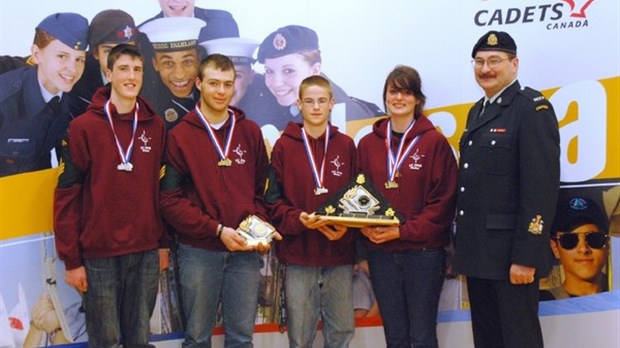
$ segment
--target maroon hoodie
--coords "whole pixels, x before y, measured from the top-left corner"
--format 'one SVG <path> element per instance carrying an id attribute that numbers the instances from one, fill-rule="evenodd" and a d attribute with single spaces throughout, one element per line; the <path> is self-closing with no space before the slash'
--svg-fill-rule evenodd
<path id="1" fill-rule="evenodd" d="M 379 248 L 387 251 L 414 250 L 443 247 L 449 243 L 448 230 L 453 220 L 455 207 L 457 167 L 452 149 L 445 138 L 424 115 L 417 119 L 411 131 L 407 136 L 406 145 L 420 134 L 419 140 L 408 155 L 400 169 L 400 177 L 396 178 L 399 187 L 394 189 L 385 189 L 387 178 L 387 151 L 385 142 L 388 119 L 379 119 L 373 126 L 373 132 L 363 137 L 359 142 L 357 159 L 360 170 L 370 178 L 375 186 L 385 197 L 393 207 L 404 219 L 400 226 L 400 239 L 381 244 L 375 244 L 363 237 L 364 244 L 371 248 Z M 392 137 L 392 149 L 396 148 L 400 141 L 399 137 Z"/>
<path id="2" fill-rule="evenodd" d="M 283 240 L 276 243 L 277 259 L 287 264 L 291 264 L 317 267 L 350 264 L 354 264 L 356 230 L 350 229 L 340 240 L 330 241 L 319 231 L 306 229 L 299 220 L 300 213 L 304 211 L 311 213 L 317 209 L 333 195 L 347 185 L 351 180 L 356 170 L 355 159 L 355 146 L 351 138 L 339 132 L 336 127 L 330 125 L 330 134 L 324 172 L 324 185 L 328 190 L 328 194 L 314 195 L 315 183 L 301 133 L 302 125 L 290 122 L 274 146 L 272 153 L 272 161 L 267 199 L 271 218 L 279 232 L 283 235 Z M 317 170 L 320 171 L 320 161 L 324 158 L 325 146 L 325 133 L 317 139 L 308 137 L 310 147 L 314 157 L 319 163 Z"/>
<path id="3" fill-rule="evenodd" d="M 232 107 L 228 108 L 236 120 L 236 124 L 228 157 L 231 161 L 231 167 L 221 167 L 217 165 L 220 160 L 217 150 L 194 108 L 168 134 L 166 153 L 166 169 L 161 185 L 160 204 L 164 218 L 178 234 L 181 243 L 200 248 L 218 251 L 227 251 L 226 247 L 216 235 L 218 224 L 236 229 L 247 216 L 254 214 L 266 219 L 263 196 L 265 190 L 268 162 L 264 141 L 260 129 L 253 121 L 246 119 L 243 111 Z M 231 116 L 221 128 L 214 131 L 220 144 L 224 144 L 232 124 Z"/>
<path id="4" fill-rule="evenodd" d="M 162 120 L 143 99 L 138 98 L 139 111 L 133 151 L 130 160 L 133 165 L 133 171 L 121 171 L 116 169 L 121 160 L 110 124 L 104 112 L 104 105 L 110 97 L 110 87 L 101 87 L 96 91 L 91 104 L 85 113 L 70 123 L 67 140 L 63 142 L 59 179 L 54 198 L 54 224 L 56 245 L 59 256 L 65 263 L 66 269 L 70 270 L 81 266 L 83 259 L 109 257 L 156 249 L 164 233 L 158 209 L 159 174 L 164 150 L 165 128 Z M 127 114 L 118 114 L 114 105 L 110 104 L 115 130 L 124 151 L 129 147 L 133 129 L 134 110 Z"/>

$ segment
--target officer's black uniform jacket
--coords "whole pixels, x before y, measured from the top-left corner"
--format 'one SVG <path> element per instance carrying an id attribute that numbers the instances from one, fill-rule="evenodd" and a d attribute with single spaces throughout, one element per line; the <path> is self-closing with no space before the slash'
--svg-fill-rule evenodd
<path id="1" fill-rule="evenodd" d="M 485 111 L 482 117 L 478 118 L 483 100 L 478 101 L 469 112 L 466 128 L 459 143 L 460 151 L 457 204 L 457 221 L 455 267 L 456 271 L 467 276 L 485 279 L 508 279 L 510 266 L 514 263 L 536 268 L 538 277 L 544 277 L 550 270 L 549 230 L 553 221 L 559 189 L 559 157 L 560 153 L 558 125 L 552 106 L 539 92 L 529 88 L 522 88 L 516 80 Z"/>

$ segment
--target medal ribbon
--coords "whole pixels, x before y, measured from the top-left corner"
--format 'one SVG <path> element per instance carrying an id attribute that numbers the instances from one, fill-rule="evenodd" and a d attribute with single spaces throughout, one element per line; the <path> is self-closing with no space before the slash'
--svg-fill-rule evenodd
<path id="1" fill-rule="evenodd" d="M 200 119 L 208 133 L 216 149 L 221 160 L 227 159 L 229 154 L 233 135 L 236 123 L 236 119 L 234 115 L 229 110 L 229 116 L 231 119 L 231 126 L 229 131 L 227 135 L 225 147 L 223 150 L 218 140 L 209 122 L 204 116 L 199 109 L 198 105 L 196 105 L 195 109 L 198 114 Z"/>
<path id="2" fill-rule="evenodd" d="M 326 129 L 325 136 L 325 143 L 323 159 L 321 164 L 320 175 L 318 171 L 316 162 L 312 153 L 308 139 L 304 129 L 301 130 L 303 140 L 307 155 L 309 161 L 311 166 L 316 188 L 323 188 L 324 169 L 326 160 L 329 141 L 329 124 Z"/>
<path id="3" fill-rule="evenodd" d="M 104 111 L 111 127 L 116 143 L 117 148 L 123 165 L 129 163 L 133 150 L 134 144 L 134 140 L 137 128 L 139 107 L 138 103 L 136 103 L 133 122 L 133 126 L 132 135 L 130 143 L 126 152 L 124 150 L 117 136 L 111 115 L 110 110 L 110 99 L 104 104 Z"/>
<path id="4" fill-rule="evenodd" d="M 399 145 L 397 154 L 394 155 L 391 148 L 392 132 L 391 121 L 388 122 L 387 127 L 386 141 L 387 157 L 387 165 L 388 181 L 393 182 L 396 174 L 400 169 L 406 158 L 420 138 L 421 134 L 417 136 L 411 141 L 403 153 L 403 148 L 407 137 L 409 133 L 412 129 L 415 123 L 414 119 L 407 128 L 402 137 Z"/>

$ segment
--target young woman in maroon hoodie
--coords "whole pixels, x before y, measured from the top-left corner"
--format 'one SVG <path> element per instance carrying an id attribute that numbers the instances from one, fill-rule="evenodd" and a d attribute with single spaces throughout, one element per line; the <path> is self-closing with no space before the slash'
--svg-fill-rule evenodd
<path id="1" fill-rule="evenodd" d="M 387 347 L 408 347 L 412 346 L 437 347 L 436 322 L 439 299 L 444 277 L 445 263 L 445 247 L 449 242 L 448 229 L 454 217 L 457 169 L 455 157 L 446 139 L 422 113 L 426 98 L 421 89 L 421 80 L 416 70 L 406 66 L 398 66 L 387 76 L 382 97 L 389 117 L 376 121 L 371 132 L 359 142 L 357 159 L 359 167 L 380 191 L 391 205 L 404 219 L 399 226 L 386 227 L 374 226 L 362 228 L 363 240 L 368 249 L 368 259 L 373 286 L 383 321 Z"/>
<path id="2" fill-rule="evenodd" d="M 300 85 L 297 104 L 303 116 L 303 124 L 289 122 L 281 138 L 274 144 L 269 184 L 266 197 L 272 221 L 283 236 L 283 240 L 275 245 L 279 261 L 286 265 L 285 292 L 288 317 L 288 336 L 291 347 L 311 347 L 316 335 L 316 328 L 320 318 L 323 322 L 323 333 L 325 345 L 331 347 L 347 347 L 354 333 L 353 287 L 352 283 L 355 252 L 355 231 L 348 231 L 345 226 L 329 224 L 326 220 L 311 214 L 337 192 L 348 184 L 355 172 L 355 147 L 352 139 L 339 131 L 329 123 L 330 112 L 335 103 L 329 81 L 321 76 L 316 75 L 305 78 Z"/>

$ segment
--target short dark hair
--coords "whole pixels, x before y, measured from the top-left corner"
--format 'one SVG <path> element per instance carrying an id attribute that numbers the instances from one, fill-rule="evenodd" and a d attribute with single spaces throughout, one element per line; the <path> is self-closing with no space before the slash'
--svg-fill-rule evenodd
<path id="1" fill-rule="evenodd" d="M 327 90 L 330 96 L 333 97 L 333 93 L 332 88 L 329 81 L 324 77 L 320 75 L 312 75 L 305 78 L 301 83 L 299 89 L 299 99 L 302 99 L 302 95 L 306 88 L 313 86 L 318 86 L 323 88 Z"/>
<path id="2" fill-rule="evenodd" d="M 414 68 L 403 65 L 398 65 L 390 72 L 386 79 L 383 91 L 383 98 L 385 110 L 387 110 L 387 105 L 385 104 L 388 88 L 391 86 L 398 89 L 411 91 L 412 93 L 419 102 L 415 107 L 414 112 L 414 118 L 416 119 L 423 115 L 423 111 L 426 100 L 426 96 L 422 93 L 421 80 L 419 73 Z"/>
<path id="3" fill-rule="evenodd" d="M 117 45 L 111 49 L 107 59 L 108 69 L 112 70 L 115 62 L 119 59 L 119 57 L 123 55 L 127 55 L 131 57 L 138 58 L 144 62 L 143 56 L 139 50 L 135 45 L 127 44 L 123 43 Z"/>
<path id="4" fill-rule="evenodd" d="M 213 67 L 222 71 L 228 71 L 232 70 L 234 74 L 235 72 L 234 64 L 230 58 L 224 55 L 220 54 L 211 54 L 206 57 L 201 63 L 199 67 L 198 74 L 199 79 L 202 80 L 204 77 L 204 70 L 209 66 Z"/>

